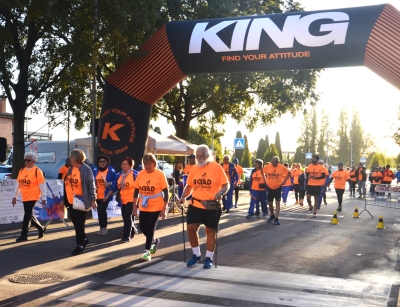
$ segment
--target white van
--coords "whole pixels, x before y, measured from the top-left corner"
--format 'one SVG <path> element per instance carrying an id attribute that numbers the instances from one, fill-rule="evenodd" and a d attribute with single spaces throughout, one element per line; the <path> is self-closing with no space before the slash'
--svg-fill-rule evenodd
<path id="1" fill-rule="evenodd" d="M 38 141 L 37 144 L 37 150 L 38 160 L 35 164 L 44 172 L 47 179 L 57 179 L 60 167 L 65 164 L 65 159 L 69 156 L 68 149 L 68 145 L 67 141 Z M 77 148 L 82 150 L 88 158 L 90 158 L 91 148 L 83 146 L 78 146 Z M 34 151 L 31 145 L 31 143 L 33 147 L 33 143 L 29 142 L 25 142 L 25 152 Z M 12 160 L 13 152 L 12 149 L 6 161 L 7 164 L 12 165 Z M 70 150 L 75 149 L 75 140 L 70 142 Z"/>

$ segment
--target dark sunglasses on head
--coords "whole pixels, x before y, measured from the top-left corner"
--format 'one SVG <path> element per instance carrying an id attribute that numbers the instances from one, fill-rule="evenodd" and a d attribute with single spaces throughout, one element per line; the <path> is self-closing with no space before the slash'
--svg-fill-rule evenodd
<path id="1" fill-rule="evenodd" d="M 107 163 L 107 161 L 105 160 L 100 160 L 99 163 Z"/>
<path id="2" fill-rule="evenodd" d="M 24 159 L 25 162 L 31 162 L 33 160 L 28 159 Z"/>

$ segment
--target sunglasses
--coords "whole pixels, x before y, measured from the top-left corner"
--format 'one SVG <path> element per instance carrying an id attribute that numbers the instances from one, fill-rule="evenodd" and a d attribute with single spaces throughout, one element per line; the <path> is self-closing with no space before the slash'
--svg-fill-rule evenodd
<path id="1" fill-rule="evenodd" d="M 24 159 L 25 162 L 31 162 L 33 160 L 28 159 Z"/>
<path id="2" fill-rule="evenodd" d="M 105 160 L 100 160 L 99 163 L 107 163 L 107 161 Z"/>

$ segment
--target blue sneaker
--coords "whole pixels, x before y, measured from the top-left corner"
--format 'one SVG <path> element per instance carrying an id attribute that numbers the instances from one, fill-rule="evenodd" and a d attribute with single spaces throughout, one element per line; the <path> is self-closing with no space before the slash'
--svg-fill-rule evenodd
<path id="1" fill-rule="evenodd" d="M 254 218 L 254 215 L 251 215 L 249 214 L 245 217 L 248 218 Z"/>
<path id="2" fill-rule="evenodd" d="M 196 264 L 202 260 L 201 256 L 197 256 L 193 254 L 192 258 L 188 261 L 187 260 L 187 265 L 188 267 L 192 267 L 196 265 Z"/>
<path id="3" fill-rule="evenodd" d="M 204 263 L 203 268 L 208 269 L 212 268 L 213 263 L 211 258 L 207 257 L 206 256 Z"/>
<path id="4" fill-rule="evenodd" d="M 271 223 L 275 220 L 275 216 L 273 215 L 271 215 L 267 222 L 267 223 Z"/>
<path id="5" fill-rule="evenodd" d="M 278 219 L 275 219 L 273 223 L 275 225 L 280 225 L 280 223 Z"/>
<path id="6" fill-rule="evenodd" d="M 266 217 L 268 213 L 266 212 L 264 212 L 263 215 L 263 217 Z"/>

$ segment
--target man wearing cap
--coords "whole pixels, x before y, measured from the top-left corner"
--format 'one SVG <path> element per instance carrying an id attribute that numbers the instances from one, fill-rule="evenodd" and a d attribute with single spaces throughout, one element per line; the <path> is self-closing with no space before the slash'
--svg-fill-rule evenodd
<path id="1" fill-rule="evenodd" d="M 223 163 L 221 165 L 227 177 L 230 184 L 230 187 L 228 191 L 223 198 L 223 210 L 224 212 L 226 209 L 226 213 L 229 213 L 231 208 L 233 207 L 233 200 L 232 202 L 234 188 L 237 186 L 238 182 L 238 174 L 234 163 L 230 162 L 229 163 L 230 157 L 229 155 L 224 155 L 223 159 Z"/>
<path id="2" fill-rule="evenodd" d="M 189 175 L 190 171 L 193 166 L 194 164 L 195 166 L 195 156 L 196 155 L 192 154 L 188 156 L 189 160 L 189 164 L 186 165 L 183 171 L 184 174 Z"/>
<path id="3" fill-rule="evenodd" d="M 318 198 L 321 194 L 321 187 L 325 184 L 325 180 L 328 175 L 328 170 L 318 163 L 319 161 L 319 155 L 312 155 L 312 164 L 308 165 L 306 174 L 308 179 L 307 192 L 307 202 L 309 206 L 309 214 L 313 213 L 313 217 L 317 217 Z M 314 198 L 314 206 L 312 205 L 311 200 L 311 196 L 315 197 Z"/>
<path id="4" fill-rule="evenodd" d="M 238 204 L 237 206 L 239 195 L 239 186 L 243 179 L 244 182 L 244 178 L 242 178 L 242 176 L 244 177 L 244 172 L 243 168 L 239 165 L 239 161 L 236 157 L 235 159 L 234 157 L 233 162 L 235 164 L 237 173 L 238 175 L 238 183 L 236 187 L 234 188 L 235 192 L 235 208 L 238 208 Z"/>
<path id="5" fill-rule="evenodd" d="M 346 171 L 343 168 L 343 163 L 339 162 L 338 164 L 338 168 L 334 173 L 333 171 L 332 177 L 334 181 L 334 186 L 336 193 L 338 202 L 338 206 L 337 211 L 342 211 L 342 204 L 343 196 L 345 189 L 346 183 L 350 178 L 350 174 Z"/>

